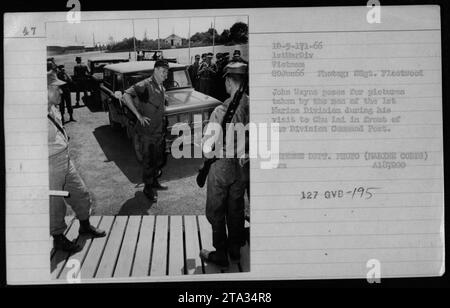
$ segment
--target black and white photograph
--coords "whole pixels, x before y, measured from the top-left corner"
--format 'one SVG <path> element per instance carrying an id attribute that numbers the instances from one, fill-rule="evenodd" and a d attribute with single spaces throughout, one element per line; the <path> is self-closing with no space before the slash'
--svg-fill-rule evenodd
<path id="1" fill-rule="evenodd" d="M 211 137 L 212 123 L 224 128 L 231 123 L 249 124 L 248 60 L 248 16 L 181 17 L 175 18 L 88 20 L 78 24 L 47 22 L 47 50 L 49 178 L 51 190 L 65 192 L 65 196 L 59 194 L 50 196 L 50 231 L 53 241 L 51 256 L 51 270 L 53 279 L 65 279 L 71 269 L 67 262 L 79 262 L 77 268 L 82 279 L 95 278 L 134 277 L 244 272 L 249 271 L 249 228 L 250 224 L 248 134 L 243 136 L 246 149 L 232 148 L 236 155 L 206 156 L 205 139 Z M 221 154 L 225 154 L 226 132 L 214 148 L 223 147 Z"/>
<path id="2" fill-rule="evenodd" d="M 220 3 L 216 9 L 197 2 L 200 7 L 171 9 L 151 3 L 144 7 L 123 3 L 123 9 L 110 3 L 94 10 L 83 1 L 72 0 L 53 8 L 44 7 L 38 12 L 9 11 L 4 16 L 5 217 L 7 285 L 125 284 L 151 286 L 158 294 L 161 284 L 177 288 L 168 301 L 204 305 L 216 302 L 267 303 L 278 299 L 271 290 L 294 282 L 302 286 L 390 286 L 394 283 L 419 285 L 440 284 L 446 276 L 445 239 L 444 140 L 444 103 L 447 99 L 448 43 L 444 34 L 448 31 L 442 4 L 389 5 L 375 1 L 359 4 L 341 4 L 270 7 L 226 8 L 229 3 Z M 214 294 L 201 288 L 230 287 L 230 293 Z M 240 282 L 252 287 L 243 293 L 237 290 Z"/>

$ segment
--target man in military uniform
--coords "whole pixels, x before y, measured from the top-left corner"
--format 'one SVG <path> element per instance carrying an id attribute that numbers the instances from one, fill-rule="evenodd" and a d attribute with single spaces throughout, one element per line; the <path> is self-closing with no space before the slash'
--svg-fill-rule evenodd
<path id="1" fill-rule="evenodd" d="M 212 164 L 208 174 L 207 185 L 206 216 L 212 227 L 214 251 L 201 250 L 200 256 L 203 260 L 224 267 L 229 266 L 228 253 L 232 262 L 240 261 L 240 249 L 244 244 L 245 239 L 244 218 L 244 196 L 246 184 L 248 180 L 248 133 L 244 134 L 245 140 L 239 140 L 242 136 L 230 140 L 234 134 L 233 127 L 227 127 L 225 147 L 218 148 L 222 156 Z M 227 92 L 230 96 L 223 104 L 215 108 L 206 127 L 203 141 L 203 151 L 207 157 L 212 150 L 210 137 L 215 143 L 214 153 L 218 154 L 217 149 L 222 134 L 218 135 L 212 133 L 217 125 L 221 126 L 230 104 L 247 76 L 247 66 L 243 63 L 228 64 L 225 70 L 225 84 Z M 247 125 L 249 121 L 249 98 L 244 92 L 235 110 L 230 110 L 231 117 L 231 123 Z"/>
<path id="2" fill-rule="evenodd" d="M 55 61 L 54 57 L 49 57 L 51 58 L 47 58 L 47 71 L 54 70 L 52 71 L 57 72 L 58 69 L 56 64 Z"/>
<path id="3" fill-rule="evenodd" d="M 75 121 L 73 117 L 73 110 L 71 102 L 71 92 L 69 86 L 69 85 L 72 81 L 71 77 L 67 74 L 65 70 L 64 65 L 59 65 L 58 67 L 58 71 L 57 76 L 60 80 L 64 81 L 66 84 L 61 86 L 62 93 L 61 97 L 60 110 L 62 118 L 62 123 L 65 124 L 64 117 L 65 109 L 66 107 L 68 112 L 70 119 L 69 117 L 69 122 L 71 121 Z"/>
<path id="4" fill-rule="evenodd" d="M 162 186 L 158 181 L 158 177 L 164 161 L 164 132 L 165 90 L 163 83 L 168 77 L 169 64 L 164 60 L 157 60 L 154 65 L 153 76 L 135 84 L 125 91 L 123 98 L 125 103 L 135 115 L 138 120 L 136 131 L 140 139 L 143 158 L 143 181 L 145 186 L 143 192 L 152 203 L 158 201 L 153 189 L 166 190 L 167 186 Z M 132 100 L 137 97 L 137 102 L 136 106 Z"/>
<path id="5" fill-rule="evenodd" d="M 248 65 L 248 62 L 244 60 L 241 56 L 241 54 L 240 50 L 235 50 L 233 54 L 233 57 L 231 61 L 229 62 L 238 62 L 243 63 Z"/>
<path id="6" fill-rule="evenodd" d="M 47 72 L 48 94 L 48 136 L 49 158 L 49 184 L 50 190 L 69 192 L 69 197 L 65 198 L 61 196 L 50 195 L 50 233 L 53 237 L 54 249 L 72 252 L 80 251 L 81 247 L 74 242 L 69 240 L 64 234 L 67 228 L 65 221 L 66 209 L 66 202 L 72 209 L 80 222 L 79 234 L 83 234 L 93 237 L 104 237 L 106 232 L 96 228 L 90 224 L 89 219 L 90 215 L 91 199 L 88 191 L 83 181 L 71 160 L 70 161 L 68 138 L 62 123 L 60 113 L 56 107 L 61 101 L 61 91 L 59 87 L 65 85 L 65 82 L 58 79 L 54 71 Z"/>
<path id="7" fill-rule="evenodd" d="M 213 96 L 213 90 L 214 92 L 213 83 L 213 79 L 216 73 L 217 73 L 217 69 L 216 65 L 211 62 L 213 57 L 213 53 L 208 53 L 206 57 L 206 60 L 200 64 L 198 72 L 199 80 L 199 91 L 203 93 L 208 95 Z"/>
<path id="8" fill-rule="evenodd" d="M 200 55 L 195 55 L 195 62 L 189 66 L 188 70 L 192 84 L 192 85 L 197 92 L 199 89 L 198 83 L 199 83 L 198 79 L 198 75 Z"/>
<path id="9" fill-rule="evenodd" d="M 217 72 L 215 80 L 215 95 L 214 97 L 223 102 L 228 96 L 226 92 L 225 85 L 224 70 L 225 68 L 228 64 L 228 57 L 229 53 L 217 53 L 216 56 L 217 62 L 216 60 Z"/>
<path id="10" fill-rule="evenodd" d="M 86 88 L 87 88 L 88 84 L 88 79 L 90 75 L 90 72 L 88 67 L 86 64 L 82 63 L 82 58 L 77 56 L 75 60 L 77 64 L 74 67 L 74 80 L 76 84 L 76 102 L 75 106 L 79 108 L 80 92 L 80 88 L 82 88 L 84 95 L 83 100 L 87 100 L 88 96 Z"/>

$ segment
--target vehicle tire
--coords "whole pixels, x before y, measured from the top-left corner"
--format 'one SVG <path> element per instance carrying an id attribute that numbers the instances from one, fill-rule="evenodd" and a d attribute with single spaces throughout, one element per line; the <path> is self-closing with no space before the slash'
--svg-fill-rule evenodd
<path id="1" fill-rule="evenodd" d="M 132 144 L 136 159 L 139 163 L 142 163 L 143 159 L 143 155 L 142 152 L 140 139 L 138 134 L 136 133 L 135 132 L 132 136 Z"/>
<path id="2" fill-rule="evenodd" d="M 112 129 L 115 130 L 119 130 L 121 127 L 120 123 L 115 122 L 112 118 L 111 113 L 112 112 L 108 111 L 109 124 Z"/>

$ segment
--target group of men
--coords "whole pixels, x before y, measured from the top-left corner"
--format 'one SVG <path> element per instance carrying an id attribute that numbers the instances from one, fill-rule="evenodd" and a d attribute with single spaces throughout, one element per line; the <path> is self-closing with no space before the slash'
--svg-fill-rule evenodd
<path id="1" fill-rule="evenodd" d="M 248 153 L 248 134 L 245 135 L 244 149 L 239 149 L 231 124 L 241 123 L 245 126 L 249 121 L 249 100 L 247 95 L 242 89 L 248 78 L 248 65 L 242 60 L 227 62 L 226 56 L 219 55 L 219 61 L 211 65 L 211 55 L 206 55 L 205 59 L 198 67 L 198 86 L 200 90 L 209 89 L 204 80 L 214 77 L 223 81 L 224 90 L 228 98 L 212 112 L 208 124 L 205 128 L 202 149 L 205 155 L 210 155 L 211 148 L 203 145 L 207 144 L 206 140 L 217 137 L 211 134 L 214 125 L 219 125 L 225 129 L 224 135 L 231 136 L 234 144 L 230 147 L 224 145 L 230 142 L 227 138 L 213 140 L 220 154 L 210 168 L 207 181 L 206 216 L 212 228 L 213 244 L 215 251 L 201 250 L 200 257 L 205 261 L 226 268 L 229 264 L 229 260 L 238 262 L 240 258 L 240 250 L 245 241 L 244 195 L 249 182 Z M 80 221 L 80 233 L 96 237 L 105 236 L 105 232 L 94 227 L 89 222 L 90 197 L 85 185 L 70 159 L 68 149 L 68 139 L 63 126 L 60 115 L 54 107 L 61 102 L 61 88 L 67 84 L 58 78 L 55 72 L 50 70 L 47 77 L 48 81 L 49 105 L 50 189 L 69 191 L 69 197 L 64 199 L 55 195 L 50 198 L 51 216 L 50 230 L 54 238 L 54 248 L 69 251 L 79 250 L 77 244 L 67 239 L 63 234 L 66 227 L 64 219 L 66 209 L 64 200 L 71 206 Z M 135 84 L 126 90 L 123 96 L 123 101 L 138 119 L 136 130 L 141 140 L 143 156 L 143 170 L 142 177 L 144 185 L 143 193 L 152 203 L 157 201 L 157 190 L 166 190 L 158 181 L 163 163 L 165 92 L 163 83 L 168 77 L 169 66 L 166 60 L 156 60 L 152 76 Z M 240 57 L 240 53 L 235 51 L 235 55 Z M 222 70 L 219 76 L 218 66 Z"/>
<path id="2" fill-rule="evenodd" d="M 239 261 L 241 247 L 245 242 L 244 194 L 249 182 L 248 153 L 248 133 L 245 137 L 244 149 L 239 149 L 236 138 L 231 137 L 234 143 L 231 147 L 225 147 L 226 141 L 212 140 L 220 146 L 220 158 L 213 163 L 209 171 L 207 185 L 206 216 L 212 227 L 214 251 L 201 250 L 200 257 L 205 261 L 224 267 L 229 265 L 229 256 L 231 261 Z M 165 60 L 156 60 L 152 76 L 135 84 L 124 92 L 123 101 L 135 115 L 138 120 L 136 129 L 141 141 L 143 156 L 143 179 L 144 186 L 143 193 L 152 202 L 157 202 L 157 190 L 167 190 L 158 181 L 163 163 L 163 145 L 164 136 L 163 132 L 165 101 L 165 89 L 162 83 L 167 79 L 169 66 Z M 230 123 L 247 125 L 249 121 L 249 103 L 248 96 L 242 89 L 248 77 L 248 65 L 238 60 L 223 67 L 223 74 L 218 76 L 224 80 L 224 91 L 230 96 L 212 112 L 209 122 L 206 128 L 202 144 L 207 144 L 206 140 L 212 138 L 211 134 L 214 124 L 224 127 L 227 131 L 226 136 L 234 135 L 234 131 L 228 131 Z M 211 63 L 207 56 L 205 61 L 199 65 L 199 88 L 203 87 L 202 82 L 202 76 L 211 70 Z M 207 147 L 203 147 L 203 152 L 208 156 L 212 150 Z M 226 151 L 232 151 L 231 155 Z"/>
<path id="3" fill-rule="evenodd" d="M 213 53 L 206 53 L 202 54 L 200 62 L 200 55 L 195 55 L 194 59 L 194 63 L 190 65 L 188 70 L 194 89 L 213 97 L 221 101 L 223 101 L 229 96 L 225 89 L 225 80 L 223 76 L 225 68 L 229 63 L 243 63 L 248 65 L 247 61 L 242 59 L 240 50 L 235 50 L 231 61 L 229 58 L 229 52 L 223 53 L 216 53 L 216 59 L 213 63 Z"/>
<path id="4" fill-rule="evenodd" d="M 83 100 L 87 99 L 88 96 L 86 88 L 87 81 L 91 73 L 87 65 L 82 62 L 82 58 L 77 56 L 75 59 L 76 63 L 74 67 L 74 71 L 73 78 L 66 72 L 64 65 L 56 65 L 54 58 L 47 58 L 47 71 L 51 71 L 55 73 L 58 79 L 66 83 L 60 87 L 61 91 L 61 101 L 59 107 L 61 115 L 62 123 L 65 124 L 66 122 L 64 118 L 65 110 L 66 108 L 69 115 L 69 122 L 74 122 L 76 121 L 73 116 L 73 108 L 71 98 L 71 87 L 75 84 L 76 92 L 76 102 L 75 107 L 80 107 L 79 100 L 80 102 L 80 88 L 82 88 L 84 95 Z"/>

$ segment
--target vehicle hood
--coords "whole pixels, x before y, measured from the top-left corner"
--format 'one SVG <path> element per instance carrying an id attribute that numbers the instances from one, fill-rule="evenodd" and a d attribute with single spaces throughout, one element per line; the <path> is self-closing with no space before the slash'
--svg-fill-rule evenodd
<path id="1" fill-rule="evenodd" d="M 214 107 L 222 103 L 218 100 L 212 97 L 197 91 L 193 89 L 180 89 L 178 90 L 170 90 L 166 92 L 167 97 L 168 101 L 168 105 L 166 108 L 166 113 L 169 114 L 175 113 L 186 112 L 198 109 L 205 109 Z"/>

